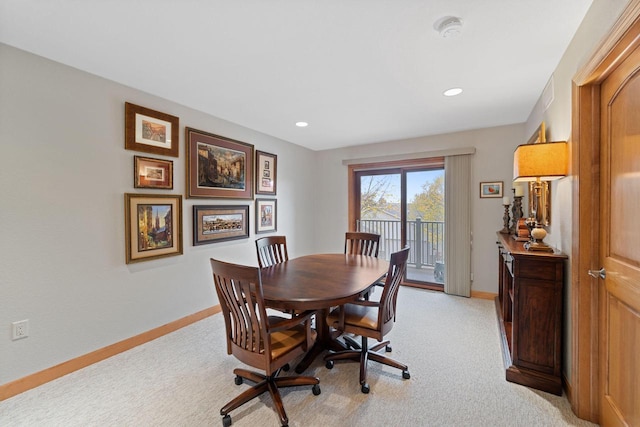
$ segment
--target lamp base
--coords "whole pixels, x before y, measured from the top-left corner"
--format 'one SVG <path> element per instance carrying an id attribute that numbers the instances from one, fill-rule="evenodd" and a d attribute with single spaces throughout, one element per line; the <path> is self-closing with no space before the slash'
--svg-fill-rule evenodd
<path id="1" fill-rule="evenodd" d="M 554 250 L 553 248 L 549 246 L 545 243 L 540 241 L 529 241 L 524 244 L 524 248 L 529 251 L 551 252 L 555 251 Z"/>
<path id="2" fill-rule="evenodd" d="M 535 251 L 554 252 L 553 248 L 544 243 L 543 240 L 547 233 L 543 227 L 537 222 L 536 225 L 531 231 L 531 241 L 524 244 L 524 248 L 529 251 Z"/>

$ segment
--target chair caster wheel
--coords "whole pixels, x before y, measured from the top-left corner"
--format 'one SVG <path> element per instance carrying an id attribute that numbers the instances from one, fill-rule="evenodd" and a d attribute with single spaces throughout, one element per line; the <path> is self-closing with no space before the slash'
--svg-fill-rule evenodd
<path id="1" fill-rule="evenodd" d="M 282 368 L 282 369 L 284 372 L 288 372 L 290 370 L 290 366 L 289 364 L 285 364 Z"/>
<path id="2" fill-rule="evenodd" d="M 402 375 L 403 379 L 410 379 L 410 374 L 408 370 L 406 370 L 402 372 Z"/>
<path id="3" fill-rule="evenodd" d="M 328 369 L 332 369 L 334 366 L 334 361 L 330 360 L 328 360 L 327 362 L 326 360 L 325 367 Z"/>
<path id="4" fill-rule="evenodd" d="M 361 392 L 365 394 L 368 394 L 370 392 L 370 388 L 368 384 L 366 383 L 364 383 L 361 387 Z"/>
<path id="5" fill-rule="evenodd" d="M 386 345 L 388 346 L 385 346 L 385 350 L 386 352 L 390 352 L 392 351 L 392 347 L 390 345 Z"/>
<path id="6" fill-rule="evenodd" d="M 231 426 L 232 422 L 230 415 L 229 416 L 228 414 L 224 416 L 222 420 L 223 422 L 223 427 L 227 427 Z"/>
<path id="7" fill-rule="evenodd" d="M 236 385 L 241 385 L 243 382 L 243 378 L 240 376 L 238 375 L 236 376 L 234 381 Z"/>
<path id="8" fill-rule="evenodd" d="M 319 385 L 317 384 L 313 386 L 312 391 L 315 396 L 320 395 L 321 393 L 321 389 Z"/>

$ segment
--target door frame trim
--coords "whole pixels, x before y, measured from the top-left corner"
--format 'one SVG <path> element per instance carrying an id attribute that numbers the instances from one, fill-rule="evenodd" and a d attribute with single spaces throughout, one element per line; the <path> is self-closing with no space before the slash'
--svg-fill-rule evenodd
<path id="1" fill-rule="evenodd" d="M 571 151 L 572 199 L 572 256 L 570 261 L 571 269 L 571 317 L 572 331 L 569 344 L 572 350 L 569 400 L 573 411 L 578 417 L 598 423 L 600 416 L 599 340 L 599 307 L 598 280 L 588 276 L 587 269 L 599 269 L 599 209 L 593 210 L 594 203 L 598 206 L 600 191 L 600 107 L 600 84 L 640 43 L 640 0 L 631 0 L 617 21 L 586 64 L 582 66 L 573 79 L 572 92 L 572 130 L 570 146 Z"/>

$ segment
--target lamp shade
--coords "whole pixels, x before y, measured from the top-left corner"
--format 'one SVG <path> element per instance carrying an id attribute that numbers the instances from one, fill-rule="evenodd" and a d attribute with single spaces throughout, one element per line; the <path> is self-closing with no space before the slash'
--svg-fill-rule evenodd
<path id="1" fill-rule="evenodd" d="M 568 148 L 566 142 L 549 142 L 547 143 L 524 144 L 518 146 L 514 153 L 514 181 L 518 182 L 523 181 L 535 181 L 539 178 L 542 181 L 551 181 L 566 176 L 568 171 Z"/>

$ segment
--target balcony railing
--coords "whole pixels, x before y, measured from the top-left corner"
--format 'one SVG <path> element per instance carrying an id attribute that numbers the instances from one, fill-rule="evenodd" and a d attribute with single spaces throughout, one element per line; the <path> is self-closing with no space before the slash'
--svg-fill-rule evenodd
<path id="1" fill-rule="evenodd" d="M 437 263 L 443 263 L 444 245 L 444 221 L 423 221 L 418 217 L 415 221 L 406 221 L 407 236 L 406 241 L 410 248 L 408 263 L 417 268 L 428 267 L 435 267 Z M 357 226 L 359 231 L 375 233 L 380 235 L 380 257 L 389 258 L 390 254 L 401 249 L 401 221 L 395 220 L 357 220 Z"/>

